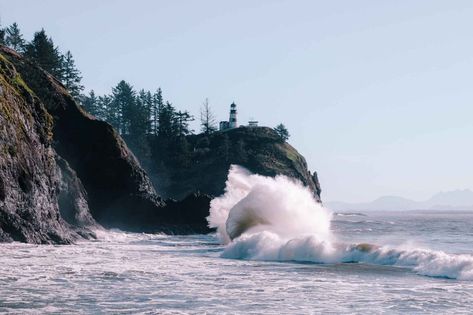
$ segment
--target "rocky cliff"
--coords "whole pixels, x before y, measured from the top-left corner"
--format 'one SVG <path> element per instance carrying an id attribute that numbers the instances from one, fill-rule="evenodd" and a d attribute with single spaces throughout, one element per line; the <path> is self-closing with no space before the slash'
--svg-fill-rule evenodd
<path id="1" fill-rule="evenodd" d="M 95 119 L 82 111 L 62 85 L 53 77 L 29 61 L 10 49 L 0 46 L 0 241 L 18 241 L 40 243 L 69 243 L 77 237 L 90 235 L 88 228 L 98 222 L 106 227 L 115 227 L 136 231 L 163 231 L 174 232 L 207 231 L 205 217 L 198 220 L 188 213 L 202 212 L 198 206 L 207 211 L 209 198 L 202 195 L 191 195 L 184 202 L 164 201 L 156 193 L 149 179 L 122 139 L 109 124 Z M 190 207 L 191 201 L 195 201 L 195 207 Z"/>
<path id="2" fill-rule="evenodd" d="M 191 193 L 196 192 L 217 196 L 223 193 L 228 172 L 231 164 L 237 164 L 245 167 L 254 173 L 268 176 L 285 175 L 299 180 L 313 191 L 315 197 L 319 202 L 321 191 L 316 172 L 311 173 L 303 156 L 289 144 L 283 141 L 273 129 L 265 127 L 242 127 L 206 135 L 202 134 L 187 136 L 185 145 L 187 148 L 185 154 L 179 149 L 182 145 L 174 149 L 170 145 L 155 138 L 150 139 L 152 154 L 149 173 L 159 194 L 178 199 Z M 182 155 L 187 155 L 186 160 L 182 160 Z M 162 154 L 167 151 L 167 155 Z"/>
<path id="3" fill-rule="evenodd" d="M 293 147 L 286 143 L 270 128 L 239 128 L 211 134 L 182 137 L 172 141 L 150 137 L 151 158 L 148 162 L 153 179 L 153 184 L 121 137 L 110 125 L 87 114 L 78 106 L 61 83 L 37 66 L 10 49 L 0 46 L 0 241 L 18 241 L 34 243 L 70 243 L 77 239 L 94 237 L 93 230 L 101 226 L 141 232 L 194 233 L 208 232 L 206 217 L 209 211 L 210 195 L 220 195 L 223 191 L 230 164 L 239 164 L 258 174 L 273 176 L 281 174 L 298 179 L 312 190 L 316 199 L 320 201 L 320 188 L 316 173 L 310 174 L 304 159 Z"/>
<path id="4" fill-rule="evenodd" d="M 52 147 L 53 119 L 31 89 L 26 84 L 13 65 L 2 52 L 0 56 L 0 241 L 17 241 L 41 243 L 70 243 L 76 236 L 74 230 L 60 214 L 58 198 L 62 194 L 76 194 L 79 199 L 83 196 L 81 190 L 64 192 L 60 184 L 76 180 L 72 172 L 67 180 L 56 162 L 60 158 Z M 75 210 L 70 208 L 71 216 Z"/>

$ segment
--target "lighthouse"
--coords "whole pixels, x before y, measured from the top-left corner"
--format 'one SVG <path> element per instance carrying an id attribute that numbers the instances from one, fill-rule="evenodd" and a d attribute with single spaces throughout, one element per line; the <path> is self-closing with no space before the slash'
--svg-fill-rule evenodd
<path id="1" fill-rule="evenodd" d="M 233 102 L 231 105 L 230 111 L 229 122 L 229 127 L 230 129 L 239 127 L 238 126 L 237 123 L 237 115 L 236 104 Z"/>
<path id="2" fill-rule="evenodd" d="M 236 128 L 238 127 L 237 120 L 237 115 L 236 104 L 233 102 L 230 106 L 230 111 L 229 120 L 227 121 L 221 121 L 220 123 L 219 130 L 223 131 L 224 130 Z"/>

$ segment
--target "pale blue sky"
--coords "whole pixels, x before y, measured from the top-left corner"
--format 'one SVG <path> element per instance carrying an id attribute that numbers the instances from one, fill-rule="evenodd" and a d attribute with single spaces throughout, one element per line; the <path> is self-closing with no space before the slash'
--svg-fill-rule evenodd
<path id="1" fill-rule="evenodd" d="M 275 1 L 49 1 L 0 0 L 0 13 L 3 26 L 17 21 L 28 40 L 42 26 L 61 48 L 71 50 L 83 75 L 86 88 L 105 94 L 121 79 L 127 80 L 137 88 L 154 89 L 161 85 L 165 96 L 179 108 L 188 109 L 197 117 L 201 102 L 207 97 L 220 119 L 227 118 L 228 106 L 233 100 L 238 104 L 240 122 L 246 123 L 251 116 L 269 127 L 284 121 L 292 136 L 290 142 L 306 157 L 310 169 L 319 171 L 324 200 L 366 201 L 388 193 L 422 200 L 439 191 L 473 187 L 473 1 L 469 0 Z"/>

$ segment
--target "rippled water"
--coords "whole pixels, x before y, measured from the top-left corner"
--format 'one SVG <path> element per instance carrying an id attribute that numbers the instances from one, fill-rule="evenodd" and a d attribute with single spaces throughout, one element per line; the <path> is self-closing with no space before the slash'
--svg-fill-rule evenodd
<path id="1" fill-rule="evenodd" d="M 473 307 L 473 281 L 467 281 L 423 276 L 408 268 L 356 263 L 326 264 L 253 261 L 220 258 L 223 248 L 214 235 L 177 236 L 128 234 L 117 231 L 100 232 L 100 240 L 67 246 L 40 246 L 15 243 L 0 245 L 0 312 L 19 314 L 31 313 L 72 314 L 94 313 L 195 314 L 262 314 L 361 313 L 402 313 L 406 314 L 425 313 L 458 313 L 471 314 Z M 372 213 L 335 215 L 332 228 L 340 241 L 398 245 L 444 251 L 451 254 L 473 254 L 473 213 L 411 212 L 407 213 Z"/>

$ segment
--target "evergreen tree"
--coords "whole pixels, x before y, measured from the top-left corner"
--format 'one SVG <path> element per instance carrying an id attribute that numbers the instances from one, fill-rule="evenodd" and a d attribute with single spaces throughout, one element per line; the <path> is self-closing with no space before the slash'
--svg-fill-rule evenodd
<path id="1" fill-rule="evenodd" d="M 116 126 L 113 124 L 118 121 L 116 118 L 116 113 L 113 111 L 112 106 L 113 101 L 111 96 L 107 95 L 103 95 L 105 96 L 99 96 L 98 99 L 97 114 L 97 118 L 104 120 L 113 126 Z"/>
<path id="2" fill-rule="evenodd" d="M 6 45 L 18 52 L 23 53 L 23 52 L 25 48 L 25 40 L 24 40 L 20 30 L 17 23 L 15 22 L 7 28 L 5 30 L 5 41 Z"/>
<path id="3" fill-rule="evenodd" d="M 85 111 L 86 111 L 96 117 L 99 118 L 100 114 L 99 105 L 99 100 L 96 96 L 94 90 L 90 90 L 89 95 L 82 95 L 81 100 L 81 104 Z"/>
<path id="4" fill-rule="evenodd" d="M 55 76 L 58 80 L 62 81 L 63 77 L 63 58 L 54 44 L 51 38 L 48 37 L 44 29 L 40 31 L 35 33 L 32 41 L 26 45 L 25 50 L 25 55 L 29 58 L 36 62 L 45 70 Z"/>
<path id="5" fill-rule="evenodd" d="M 122 79 L 112 90 L 112 101 L 110 110 L 113 112 L 111 116 L 112 120 L 109 122 L 122 134 L 128 134 L 130 131 L 130 125 L 133 118 L 133 114 L 134 107 L 136 102 L 135 93 L 132 86 L 123 80 Z"/>
<path id="6" fill-rule="evenodd" d="M 167 102 L 159 109 L 158 114 L 158 119 L 159 123 L 158 128 L 158 135 L 163 138 L 172 138 L 175 134 L 175 130 L 174 126 L 175 120 L 175 110 L 171 103 Z"/>
<path id="7" fill-rule="evenodd" d="M 84 88 L 81 84 L 82 77 L 80 71 L 76 68 L 74 60 L 70 51 L 67 51 L 63 59 L 63 66 L 62 64 L 63 72 L 63 83 L 70 93 L 74 97 L 77 101 L 81 92 Z"/>
<path id="8" fill-rule="evenodd" d="M 174 127 L 175 135 L 179 136 L 183 136 L 191 134 L 194 131 L 189 129 L 189 122 L 193 121 L 194 117 L 187 111 L 179 111 L 175 113 L 174 118 L 174 124 L 173 122 Z"/>
<path id="9" fill-rule="evenodd" d="M 149 112 L 150 104 L 152 101 L 151 93 L 141 90 L 136 98 L 134 105 L 129 108 L 127 113 L 128 117 L 126 117 L 129 123 L 128 136 L 128 143 L 136 155 L 143 164 L 148 164 L 151 153 L 147 137 L 147 133 L 149 132 Z"/>
<path id="10" fill-rule="evenodd" d="M 145 91 L 143 88 L 139 93 L 137 99 L 137 110 L 140 111 L 139 118 L 142 124 L 146 134 L 152 134 L 152 113 L 151 113 L 153 106 L 154 102 L 153 101 L 153 97 L 150 91 Z"/>
<path id="11" fill-rule="evenodd" d="M 286 127 L 281 123 L 274 128 L 274 129 L 280 138 L 282 142 L 284 142 L 288 140 L 290 136 L 290 135 Z"/>
<path id="12" fill-rule="evenodd" d="M 210 134 L 216 131 L 217 130 L 215 118 L 214 114 L 213 114 L 209 105 L 208 99 L 207 97 L 202 105 L 200 114 L 201 126 L 201 131 L 205 134 Z"/>
<path id="13" fill-rule="evenodd" d="M 153 96 L 153 100 L 152 105 L 150 112 L 151 128 L 151 133 L 155 135 L 158 135 L 159 131 L 159 119 L 160 113 L 163 109 L 164 107 L 164 103 L 162 95 L 162 91 L 160 87 Z"/>

